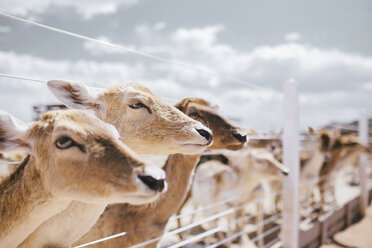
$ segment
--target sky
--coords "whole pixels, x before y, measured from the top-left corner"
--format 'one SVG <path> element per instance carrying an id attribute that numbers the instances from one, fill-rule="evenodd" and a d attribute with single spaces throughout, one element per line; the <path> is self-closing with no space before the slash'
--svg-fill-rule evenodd
<path id="1" fill-rule="evenodd" d="M 291 0 L 270 1 L 264 0 L 257 1 L 237 0 L 232 1 L 210 0 L 160 0 L 156 1 L 144 0 L 66 0 L 62 1 L 40 0 L 1 0 L 0 12 L 13 15 L 137 50 L 193 67 L 196 71 L 129 52 L 124 52 L 29 25 L 0 17 L 0 73 L 47 80 L 62 79 L 85 83 L 92 86 L 105 87 L 118 83 L 137 82 L 146 86 L 172 104 L 186 97 L 201 97 L 220 106 L 221 111 L 241 125 L 261 131 L 278 131 L 282 129 L 283 115 L 283 84 L 292 78 L 297 82 L 300 95 L 300 128 L 311 126 L 318 128 L 335 121 L 346 122 L 356 119 L 363 110 L 372 115 L 372 1 L 330 0 L 295 1 Z M 32 105 L 58 103 L 44 84 L 5 78 L 0 78 L 0 108 L 25 121 L 32 120 Z"/>

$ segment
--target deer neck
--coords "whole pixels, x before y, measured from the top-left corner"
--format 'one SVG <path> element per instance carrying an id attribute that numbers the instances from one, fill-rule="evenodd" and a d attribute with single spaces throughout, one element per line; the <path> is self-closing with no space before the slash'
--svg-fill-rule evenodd
<path id="1" fill-rule="evenodd" d="M 328 175 L 334 171 L 337 166 L 338 161 L 339 163 L 341 153 L 341 149 L 339 149 L 332 154 L 332 159 L 331 157 L 330 161 L 324 161 L 324 162 L 321 169 L 319 173 L 319 176 L 323 176 Z"/>
<path id="2" fill-rule="evenodd" d="M 154 209 L 156 211 L 158 220 L 156 222 L 163 222 L 168 220 L 181 206 L 186 197 L 191 185 L 195 170 L 197 164 L 200 158 L 200 155 L 189 155 L 175 154 L 169 156 L 167 161 L 164 167 L 167 177 L 168 189 L 155 204 Z"/>
<path id="3" fill-rule="evenodd" d="M 354 150 L 348 151 L 341 157 L 339 163 L 338 167 L 341 167 L 349 163 L 352 163 L 357 159 L 358 155 L 362 154 L 361 152 L 355 149 Z"/>
<path id="4" fill-rule="evenodd" d="M 316 179 L 316 178 L 318 175 L 324 162 L 324 154 L 319 150 L 317 148 L 315 152 L 309 161 L 305 164 L 301 171 L 300 175 L 301 179 L 306 180 L 306 179 L 311 180 Z"/>
<path id="5" fill-rule="evenodd" d="M 167 192 L 162 195 L 160 199 L 153 203 L 137 206 L 126 204 L 113 204 L 108 206 L 92 229 L 73 245 L 78 245 L 107 236 L 117 233 L 132 230 L 136 230 L 136 232 L 129 232 L 123 237 L 106 241 L 104 245 L 97 244 L 95 247 L 128 247 L 158 236 L 162 234 L 169 219 L 180 207 L 185 199 L 193 178 L 193 174 L 201 155 L 187 155 L 175 154 L 169 156 L 163 168 L 166 172 L 167 178 L 168 188 Z M 158 242 L 155 242 L 145 247 L 155 247 Z"/>
<path id="6" fill-rule="evenodd" d="M 69 202 L 65 200 L 58 199 L 54 197 L 44 188 L 40 174 L 35 165 L 35 161 L 33 157 L 27 157 L 17 170 L 1 183 L 0 188 L 0 247 L 16 247 L 20 243 L 35 229 L 43 222 L 60 211 L 67 207 Z"/>
<path id="7" fill-rule="evenodd" d="M 267 175 L 259 169 L 254 168 L 253 166 L 254 160 L 250 161 L 249 160 L 250 166 L 246 166 L 244 167 L 239 171 L 238 172 L 240 176 L 241 174 L 239 181 L 238 180 L 239 189 L 242 195 L 243 195 L 247 194 L 243 192 L 252 192 L 261 182 Z"/>
<path id="8" fill-rule="evenodd" d="M 30 235 L 27 238 L 18 248 L 37 247 L 69 247 L 86 233 L 96 222 L 106 207 L 106 204 L 91 204 L 75 201 L 73 201 L 68 207 L 46 221 L 41 225 Z"/>

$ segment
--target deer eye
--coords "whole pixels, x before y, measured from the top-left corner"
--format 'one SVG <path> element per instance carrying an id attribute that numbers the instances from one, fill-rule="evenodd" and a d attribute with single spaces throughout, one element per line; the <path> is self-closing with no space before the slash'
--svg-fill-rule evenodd
<path id="1" fill-rule="evenodd" d="M 129 104 L 129 107 L 133 109 L 143 108 L 148 107 L 146 105 L 141 102 L 137 102 L 133 104 Z"/>
<path id="2" fill-rule="evenodd" d="M 192 119 L 199 118 L 200 118 L 199 114 L 197 112 L 193 112 L 189 114 L 189 117 L 194 118 Z"/>
<path id="3" fill-rule="evenodd" d="M 74 146 L 75 142 L 70 138 L 66 136 L 64 136 L 60 138 L 55 142 L 55 146 L 59 149 L 67 149 L 73 146 Z"/>
<path id="4" fill-rule="evenodd" d="M 143 108 L 147 109 L 147 110 L 151 115 L 152 113 L 152 112 L 150 108 L 146 105 L 139 101 L 133 104 L 129 104 L 128 106 L 133 109 L 139 109 Z"/>

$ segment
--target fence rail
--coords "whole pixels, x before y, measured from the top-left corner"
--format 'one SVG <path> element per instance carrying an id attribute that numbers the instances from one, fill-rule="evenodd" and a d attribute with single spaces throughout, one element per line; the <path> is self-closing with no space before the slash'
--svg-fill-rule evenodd
<path id="1" fill-rule="evenodd" d="M 313 248 L 321 246 L 323 244 L 336 233 L 341 230 L 345 229 L 349 226 L 354 223 L 361 218 L 362 214 L 361 198 L 360 194 L 348 202 L 334 211 L 330 215 L 329 213 L 324 216 L 322 216 L 307 230 L 301 230 L 299 237 L 300 242 L 299 245 L 300 248 Z M 369 192 L 369 203 L 372 195 L 372 189 Z"/>

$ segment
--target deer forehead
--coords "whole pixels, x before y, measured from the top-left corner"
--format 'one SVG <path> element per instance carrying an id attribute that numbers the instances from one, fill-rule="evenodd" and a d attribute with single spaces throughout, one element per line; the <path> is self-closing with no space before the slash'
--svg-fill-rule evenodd
<path id="1" fill-rule="evenodd" d="M 136 98 L 141 98 L 145 100 L 149 100 L 151 99 L 155 100 L 160 100 L 149 90 L 145 87 L 134 83 L 128 83 L 130 84 L 118 85 L 112 86 L 106 89 L 103 96 L 108 100 L 113 100 L 116 95 L 120 99 L 128 100 L 127 99 L 138 97 Z"/>
<path id="2" fill-rule="evenodd" d="M 203 101 L 203 103 L 191 101 L 187 106 L 188 109 L 191 110 L 198 110 L 207 112 L 211 112 L 216 114 L 220 114 L 219 111 L 219 109 L 217 105 L 212 105 L 206 102 L 204 103 Z"/>
<path id="3" fill-rule="evenodd" d="M 158 102 L 156 101 L 157 99 L 153 96 L 148 94 L 141 91 L 137 90 L 133 88 L 127 88 L 123 93 L 123 100 L 128 102 L 136 100 L 142 101 L 143 103 L 152 104 Z"/>
<path id="4" fill-rule="evenodd" d="M 189 111 L 190 113 L 194 112 L 198 112 L 202 114 L 204 113 L 206 116 L 208 118 L 218 117 L 219 120 L 223 123 L 225 123 L 233 127 L 235 127 L 235 125 L 229 120 L 228 120 L 218 107 L 214 106 L 209 106 L 194 104 L 196 105 L 191 105 L 191 107 Z"/>
<path id="5" fill-rule="evenodd" d="M 161 99 L 148 92 L 142 91 L 131 86 L 123 86 L 118 88 L 113 93 L 112 88 L 102 96 L 101 101 L 104 103 L 103 108 L 104 111 L 118 114 L 121 113 L 126 113 L 126 106 L 132 104 L 136 104 L 137 102 L 141 102 L 153 110 L 160 109 L 164 108 L 167 104 L 161 100 Z"/>
<path id="6" fill-rule="evenodd" d="M 113 139 L 119 139 L 120 136 L 116 128 L 110 124 L 104 122 L 100 120 L 96 117 L 90 114 L 86 113 L 82 111 L 70 110 L 72 111 L 66 111 L 66 114 L 61 114 L 56 116 L 53 123 L 54 127 L 54 134 L 57 135 L 63 133 L 72 134 L 70 135 L 79 136 L 84 139 L 88 138 L 90 136 L 98 136 L 109 137 Z"/>

